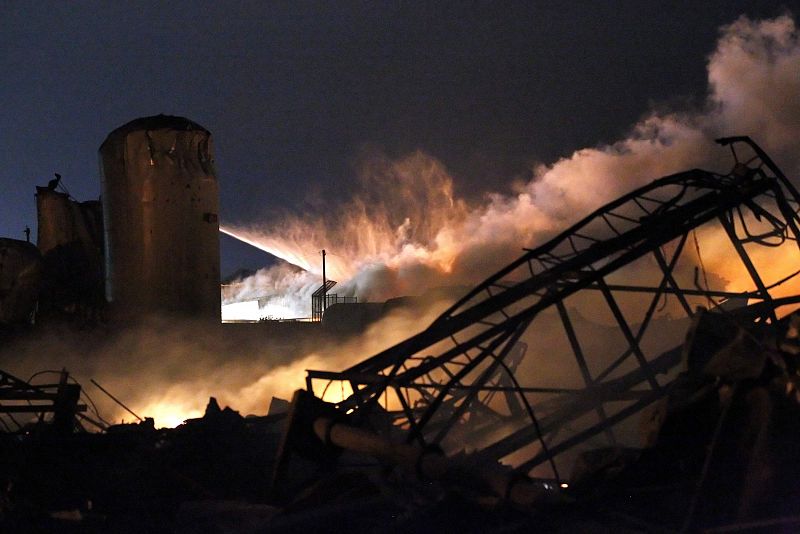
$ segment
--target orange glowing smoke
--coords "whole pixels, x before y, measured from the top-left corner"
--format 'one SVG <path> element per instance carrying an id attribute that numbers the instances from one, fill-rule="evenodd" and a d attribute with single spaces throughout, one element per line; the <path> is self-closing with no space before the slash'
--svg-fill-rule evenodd
<path id="1" fill-rule="evenodd" d="M 331 252 L 327 259 L 327 271 L 330 278 L 341 281 L 350 280 L 361 271 L 377 264 L 401 271 L 405 265 L 421 265 L 440 272 L 450 272 L 460 244 L 452 242 L 447 230 L 461 227 L 469 211 L 465 203 L 454 196 L 452 180 L 441 163 L 418 151 L 396 163 L 379 156 L 362 164 L 360 194 L 351 200 L 330 219 L 322 218 L 311 221 L 306 217 L 286 216 L 271 225 L 269 232 L 253 227 L 223 226 L 222 231 L 321 277 L 320 249 L 325 248 Z"/>
<path id="2" fill-rule="evenodd" d="M 629 137 L 612 145 L 581 150 L 553 164 L 535 166 L 532 180 L 516 187 L 512 194 L 486 193 L 482 202 L 471 206 L 454 194 L 453 180 L 440 160 L 418 151 L 394 162 L 379 154 L 364 158 L 359 169 L 360 191 L 334 213 L 281 215 L 273 222 L 223 225 L 222 231 L 277 256 L 313 275 L 305 279 L 310 286 L 318 286 L 321 273 L 320 249 L 328 249 L 328 276 L 340 282 L 336 291 L 366 300 L 381 300 L 401 294 L 418 293 L 431 286 L 475 283 L 520 254 L 521 248 L 538 244 L 594 209 L 654 178 L 695 167 L 726 172 L 733 166 L 727 152 L 714 145 L 713 138 L 735 134 L 748 134 L 763 146 L 790 177 L 800 172 L 797 145 L 800 134 L 800 46 L 792 17 L 786 16 L 755 22 L 743 17 L 722 29 L 718 45 L 708 62 L 709 94 L 705 113 L 651 113 L 634 126 Z M 737 288 L 742 277 L 726 271 L 726 262 L 708 260 L 720 276 Z M 260 273 L 271 285 L 262 290 L 277 297 L 284 292 L 274 273 Z M 766 271 L 777 274 L 790 259 L 779 259 L 773 252 Z M 308 301 L 298 302 L 297 316 L 308 315 Z M 297 293 L 297 275 L 293 275 L 284 288 Z"/>

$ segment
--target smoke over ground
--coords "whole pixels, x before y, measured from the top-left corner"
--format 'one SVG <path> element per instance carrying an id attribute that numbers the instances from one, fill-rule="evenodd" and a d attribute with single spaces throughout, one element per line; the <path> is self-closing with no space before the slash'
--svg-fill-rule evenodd
<path id="1" fill-rule="evenodd" d="M 420 324 L 434 320 L 447 302 L 438 301 L 410 310 L 399 309 L 375 323 L 360 337 L 345 340 L 308 323 L 210 325 L 206 322 L 164 317 L 149 317 L 138 323 L 88 331 L 54 327 L 40 332 L 36 339 L 25 337 L 4 345 L 0 351 L 0 368 L 24 380 L 43 370 L 55 371 L 34 377 L 34 384 L 57 383 L 57 371 L 66 368 L 96 403 L 101 415 L 110 422 L 136 422 L 133 417 L 90 383 L 93 378 L 139 415 L 154 417 L 157 426 L 176 426 L 185 419 L 202 416 L 209 397 L 215 396 L 222 407 L 228 405 L 244 414 L 266 414 L 273 396 L 289 399 L 295 390 L 305 387 L 305 369 L 340 370 L 355 361 L 395 344 L 418 330 Z M 330 391 L 327 400 L 339 400 Z"/>
<path id="2" fill-rule="evenodd" d="M 328 249 L 328 276 L 340 282 L 337 292 L 368 300 L 379 300 L 444 284 L 475 283 L 520 254 L 521 247 L 538 244 L 601 205 L 657 177 L 697 167 L 726 172 L 732 167 L 728 153 L 713 143 L 714 138 L 733 135 L 749 135 L 766 149 L 789 176 L 797 176 L 800 169 L 797 141 L 800 136 L 800 47 L 793 17 L 787 16 L 757 22 L 744 17 L 721 29 L 716 49 L 708 58 L 708 94 L 701 111 L 651 112 L 632 128 L 629 137 L 607 146 L 582 149 L 552 164 L 535 166 L 532 180 L 518 184 L 512 193 L 486 192 L 482 204 L 470 205 L 455 196 L 452 178 L 442 163 L 420 150 L 394 161 L 377 152 L 363 156 L 359 169 L 360 191 L 353 199 L 342 203 L 340 209 L 322 213 L 284 214 L 262 224 L 226 225 L 223 231 L 315 274 L 307 283 L 318 286 L 321 273 L 320 248 Z M 297 276 L 283 280 L 267 269 L 246 283 L 273 295 L 297 294 Z M 293 312 L 297 316 L 308 315 L 309 300 L 304 299 Z M 228 295 L 231 302 L 248 295 Z"/>

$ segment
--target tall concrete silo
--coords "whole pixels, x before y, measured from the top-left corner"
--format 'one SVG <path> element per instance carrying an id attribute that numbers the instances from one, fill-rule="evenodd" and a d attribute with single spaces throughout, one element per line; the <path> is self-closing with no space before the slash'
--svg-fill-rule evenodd
<path id="1" fill-rule="evenodd" d="M 185 118 L 159 115 L 134 120 L 113 131 L 99 148 L 103 177 L 102 194 L 105 235 L 106 297 L 113 309 L 122 314 L 164 312 L 220 319 L 218 187 L 214 166 L 211 134 L 203 127 Z"/>

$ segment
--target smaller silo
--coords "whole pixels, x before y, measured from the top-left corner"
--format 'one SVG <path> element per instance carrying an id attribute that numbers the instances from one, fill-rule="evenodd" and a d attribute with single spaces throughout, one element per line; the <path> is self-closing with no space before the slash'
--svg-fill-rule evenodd
<path id="1" fill-rule="evenodd" d="M 106 255 L 106 298 L 116 312 L 131 313 L 165 312 L 220 319 L 218 186 L 214 168 L 212 140 L 210 132 L 193 121 L 180 117 L 160 115 L 134 120 L 113 131 L 99 148 L 103 178 L 102 191 Z"/>
<path id="2" fill-rule="evenodd" d="M 103 236 L 101 203 L 97 200 L 78 202 L 63 193 L 55 191 L 48 187 L 36 187 L 38 221 L 38 233 L 37 244 L 43 260 L 43 284 L 39 309 L 46 314 L 51 311 L 91 314 L 101 308 L 103 303 Z"/>

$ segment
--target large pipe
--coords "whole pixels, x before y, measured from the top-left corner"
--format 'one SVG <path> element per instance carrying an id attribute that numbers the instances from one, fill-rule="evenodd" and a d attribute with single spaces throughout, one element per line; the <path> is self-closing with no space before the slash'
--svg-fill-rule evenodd
<path id="1" fill-rule="evenodd" d="M 469 465 L 447 457 L 440 453 L 403 443 L 394 443 L 372 432 L 337 422 L 330 418 L 320 417 L 313 422 L 314 434 L 324 443 L 350 451 L 371 456 L 381 461 L 400 466 L 415 473 L 423 479 L 450 481 L 473 488 L 478 484 L 485 485 L 497 496 L 513 504 L 524 508 L 543 503 L 554 501 L 560 495 L 556 489 L 548 490 L 541 485 L 508 469 L 492 466 Z"/>

